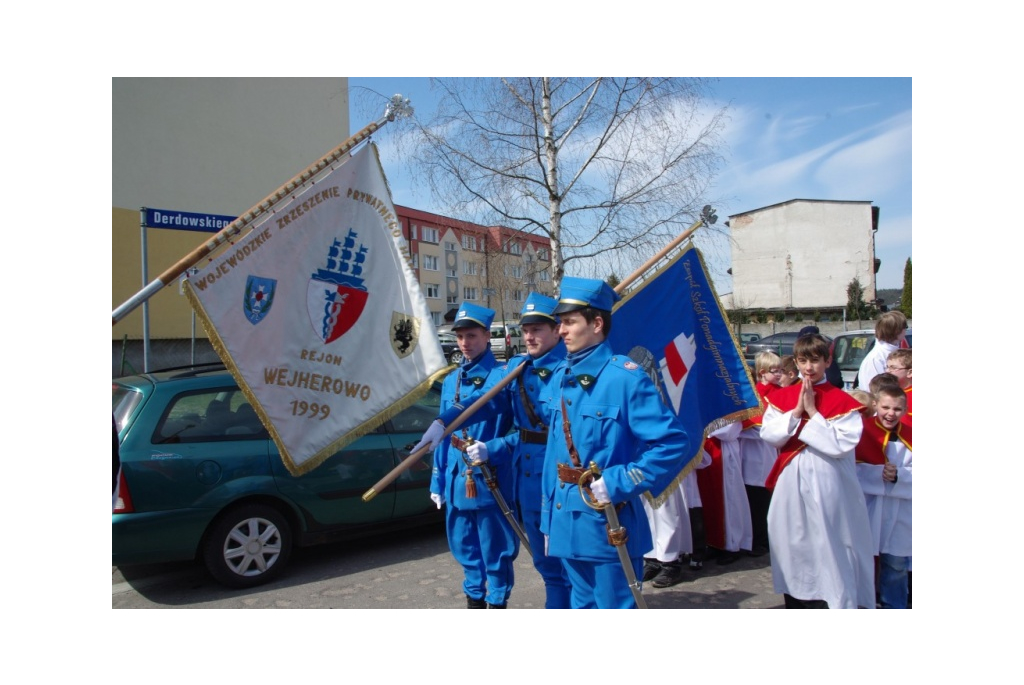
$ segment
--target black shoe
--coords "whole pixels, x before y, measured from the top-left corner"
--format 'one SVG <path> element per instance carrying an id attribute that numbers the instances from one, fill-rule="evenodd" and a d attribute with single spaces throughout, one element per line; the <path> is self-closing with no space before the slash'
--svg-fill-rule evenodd
<path id="1" fill-rule="evenodd" d="M 647 582 L 654 579 L 662 569 L 662 564 L 659 560 L 645 558 L 643 568 L 642 581 Z"/>
<path id="2" fill-rule="evenodd" d="M 488 603 L 486 606 L 487 609 L 506 609 L 508 604 L 504 605 L 496 605 Z"/>
<path id="3" fill-rule="evenodd" d="M 769 553 L 769 547 L 762 545 L 754 545 L 752 549 L 748 551 L 748 555 L 754 557 L 760 557 L 765 555 Z"/>
<path id="4" fill-rule="evenodd" d="M 685 576 L 685 565 L 678 560 L 673 562 L 663 563 L 660 571 L 652 581 L 652 586 L 656 588 L 663 588 L 672 586 L 682 581 Z"/>
<path id="5" fill-rule="evenodd" d="M 716 565 L 729 565 L 739 560 L 740 556 L 739 552 L 729 551 L 720 551 L 716 558 Z"/>
<path id="6" fill-rule="evenodd" d="M 483 609 L 487 607 L 487 604 L 483 598 L 477 599 L 472 598 L 467 595 L 467 609 Z"/>

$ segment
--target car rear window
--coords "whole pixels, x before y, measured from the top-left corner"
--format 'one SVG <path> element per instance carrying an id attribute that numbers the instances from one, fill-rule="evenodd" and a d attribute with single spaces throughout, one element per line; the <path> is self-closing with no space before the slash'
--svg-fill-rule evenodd
<path id="1" fill-rule="evenodd" d="M 121 431 L 134 410 L 142 400 L 142 393 L 136 389 L 114 383 L 112 386 L 112 399 L 113 417 L 116 422 L 118 431 Z"/>
<path id="2" fill-rule="evenodd" d="M 504 329 L 500 328 L 491 328 L 491 339 L 504 339 L 505 335 Z"/>

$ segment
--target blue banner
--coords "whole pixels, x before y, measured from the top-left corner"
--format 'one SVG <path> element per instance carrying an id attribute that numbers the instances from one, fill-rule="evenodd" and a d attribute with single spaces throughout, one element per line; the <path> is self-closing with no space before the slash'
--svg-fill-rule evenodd
<path id="1" fill-rule="evenodd" d="M 221 231 L 234 221 L 238 217 L 203 213 L 199 213 L 160 209 L 144 208 L 144 226 L 148 228 L 161 228 L 216 233 Z"/>
<path id="2" fill-rule="evenodd" d="M 625 353 L 644 368 L 655 383 L 663 400 L 673 408 L 690 434 L 693 454 L 687 456 L 685 474 L 699 453 L 707 432 L 726 423 L 755 415 L 761 410 L 753 379 L 727 322 L 727 318 L 708 276 L 700 252 L 690 244 L 639 287 L 625 295 L 614 311 L 610 343 L 616 353 Z"/>

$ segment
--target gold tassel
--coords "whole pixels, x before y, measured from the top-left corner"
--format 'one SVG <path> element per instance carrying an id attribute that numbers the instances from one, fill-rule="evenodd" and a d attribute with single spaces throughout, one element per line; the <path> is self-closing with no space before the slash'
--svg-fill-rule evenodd
<path id="1" fill-rule="evenodd" d="M 466 478 L 466 496 L 469 500 L 477 497 L 476 485 L 472 470 L 471 468 L 466 470 L 465 474 Z"/>

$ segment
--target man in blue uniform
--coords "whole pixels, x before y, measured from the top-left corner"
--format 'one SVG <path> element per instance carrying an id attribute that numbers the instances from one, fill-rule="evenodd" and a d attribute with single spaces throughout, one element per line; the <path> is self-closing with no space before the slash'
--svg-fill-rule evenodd
<path id="1" fill-rule="evenodd" d="M 472 440 L 485 441 L 507 434 L 511 426 L 511 412 L 504 394 L 498 393 L 479 414 L 469 418 L 466 423 L 436 446 L 430 490 L 432 499 L 439 508 L 446 503 L 446 529 L 451 552 L 464 570 L 464 590 L 469 608 L 505 608 L 513 586 L 513 561 L 518 553 L 519 541 L 487 486 L 479 467 L 469 467 L 463 457 L 463 451 Z M 460 307 L 452 327 L 465 360 L 459 368 L 444 379 L 441 394 L 441 417 L 414 450 L 427 443 L 435 444 L 445 421 L 455 417 L 498 382 L 504 374 L 489 347 L 489 330 L 495 311 L 465 301 Z M 497 455 L 490 464 L 496 475 L 499 487 L 506 502 L 511 502 L 514 484 L 512 462 Z"/>
<path id="2" fill-rule="evenodd" d="M 545 608 L 570 608 L 570 584 L 561 560 L 545 554 L 544 535 L 540 532 L 541 482 L 551 410 L 542 399 L 542 394 L 550 399 L 551 392 L 544 392 L 555 377 L 553 370 L 565 357 L 566 348 L 559 335 L 558 321 L 553 312 L 558 303 L 553 298 L 534 292 L 529 295 L 521 312 L 520 325 L 527 354 L 514 357 L 506 366 L 506 374 L 524 363 L 522 374 L 506 386 L 504 391 L 514 414 L 514 430 L 506 436 L 472 444 L 468 451 L 471 456 L 501 462 L 512 461 L 515 467 L 517 501 L 533 557 L 533 564 L 544 580 L 546 592 Z"/>
<path id="3" fill-rule="evenodd" d="M 548 537 L 548 554 L 562 559 L 572 587 L 571 600 L 572 608 L 632 608 L 636 605 L 616 549 L 608 541 L 605 514 L 586 505 L 576 483 L 592 461 L 600 468 L 601 478 L 591 481 L 591 491 L 598 502 L 615 504 L 621 525 L 628 531 L 627 551 L 636 577 L 642 574 L 643 555 L 653 547 L 649 525 L 639 496 L 645 491 L 658 496 L 682 470 L 690 439 L 681 423 L 661 399 L 645 370 L 626 356 L 614 354 L 606 340 L 612 325 L 611 308 L 619 296 L 602 280 L 565 277 L 554 312 L 560 316 L 560 334 L 567 347 L 567 357 L 556 370 L 547 402 L 552 410 L 542 482 L 543 492 L 541 528 Z"/>

